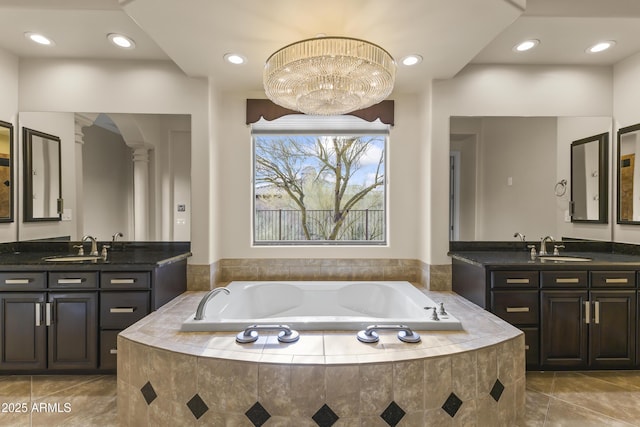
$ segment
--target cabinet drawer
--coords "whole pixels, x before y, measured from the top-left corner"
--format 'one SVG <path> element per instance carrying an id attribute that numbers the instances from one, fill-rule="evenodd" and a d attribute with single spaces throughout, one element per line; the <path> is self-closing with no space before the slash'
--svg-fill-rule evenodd
<path id="1" fill-rule="evenodd" d="M 49 288 L 62 288 L 66 289 L 71 288 L 93 289 L 97 288 L 98 280 L 98 272 L 49 272 Z"/>
<path id="2" fill-rule="evenodd" d="M 102 272 L 100 281 L 101 283 L 101 288 L 114 289 L 150 289 L 150 276 L 149 272 Z"/>
<path id="3" fill-rule="evenodd" d="M 530 287 L 537 288 L 539 283 L 538 275 L 538 271 L 491 271 L 491 288 L 515 288 Z"/>
<path id="4" fill-rule="evenodd" d="M 100 326 L 104 329 L 124 329 L 137 321 L 141 319 L 149 313 L 149 304 L 150 293 L 147 291 L 134 291 L 130 292 L 102 292 L 100 298 Z"/>
<path id="5" fill-rule="evenodd" d="M 537 324 L 539 311 L 538 290 L 525 290 L 521 291 L 491 291 L 491 311 L 498 316 L 512 324 Z"/>
<path id="6" fill-rule="evenodd" d="M 46 272 L 0 272 L 0 290 L 4 291 L 7 290 L 13 291 L 14 290 L 31 290 L 44 289 L 46 286 Z"/>
<path id="7" fill-rule="evenodd" d="M 527 368 L 532 369 L 538 367 L 539 363 L 539 328 L 519 328 L 524 332 L 525 338 L 525 354 L 526 364 Z"/>
<path id="8" fill-rule="evenodd" d="M 101 331 L 100 336 L 100 369 L 116 370 L 117 366 L 117 336 L 120 330 L 110 331 Z"/>
<path id="9" fill-rule="evenodd" d="M 636 275 L 635 271 L 591 271 L 591 287 L 598 287 L 611 288 L 618 287 L 635 287 L 636 283 Z"/>
<path id="10" fill-rule="evenodd" d="M 586 288 L 588 284 L 588 275 L 587 271 L 541 271 L 541 287 L 547 287 L 556 288 L 560 287 L 565 288 Z"/>

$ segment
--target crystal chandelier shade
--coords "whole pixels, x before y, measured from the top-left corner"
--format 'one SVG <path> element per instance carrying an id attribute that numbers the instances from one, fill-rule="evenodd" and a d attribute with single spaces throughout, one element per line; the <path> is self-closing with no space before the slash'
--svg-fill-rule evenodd
<path id="1" fill-rule="evenodd" d="M 264 70 L 263 80 L 266 96 L 279 106 L 311 115 L 337 115 L 344 114 L 376 104 L 387 98 L 393 89 L 396 70 L 396 63 L 390 54 L 380 47 L 364 40 L 342 37 L 322 37 L 299 41 L 277 51 L 268 58 Z"/>

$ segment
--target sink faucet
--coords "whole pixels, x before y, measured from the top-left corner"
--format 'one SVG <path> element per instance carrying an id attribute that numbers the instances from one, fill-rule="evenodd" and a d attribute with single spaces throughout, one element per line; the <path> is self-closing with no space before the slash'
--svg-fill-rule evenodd
<path id="1" fill-rule="evenodd" d="M 112 241 L 111 248 L 114 249 L 116 248 L 116 242 L 118 237 L 122 238 L 123 237 L 123 233 L 121 232 L 116 232 L 116 233 L 112 235 Z M 124 247 L 124 243 L 122 243 L 121 248 L 123 251 Z"/>
<path id="2" fill-rule="evenodd" d="M 98 256 L 97 241 L 95 237 L 89 235 L 85 235 L 82 239 L 82 242 L 84 242 L 88 239 L 92 240 L 91 241 L 91 250 L 90 255 L 93 256 Z"/>
<path id="3" fill-rule="evenodd" d="M 547 236 L 541 239 L 539 254 L 540 255 L 546 255 L 548 254 L 546 250 L 546 241 L 555 242 L 554 238 L 551 236 Z"/>

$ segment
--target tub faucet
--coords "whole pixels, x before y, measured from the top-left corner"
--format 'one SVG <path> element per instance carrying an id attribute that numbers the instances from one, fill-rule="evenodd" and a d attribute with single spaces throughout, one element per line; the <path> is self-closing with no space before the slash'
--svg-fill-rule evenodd
<path id="1" fill-rule="evenodd" d="M 82 239 L 82 242 L 84 242 L 88 239 L 92 240 L 91 241 L 91 248 L 90 255 L 93 256 L 98 256 L 97 241 L 95 237 L 89 235 L 85 235 Z"/>
<path id="2" fill-rule="evenodd" d="M 547 236 L 541 239 L 539 254 L 541 256 L 547 255 L 548 254 L 546 250 L 546 241 L 555 242 L 554 238 L 551 236 Z"/>
<path id="3" fill-rule="evenodd" d="M 230 290 L 225 287 L 221 287 L 219 288 L 215 288 L 209 291 L 201 300 L 197 308 L 194 318 L 194 320 L 203 320 L 204 316 L 204 311 L 206 307 L 208 301 L 219 292 L 225 292 L 226 294 L 230 294 Z"/>

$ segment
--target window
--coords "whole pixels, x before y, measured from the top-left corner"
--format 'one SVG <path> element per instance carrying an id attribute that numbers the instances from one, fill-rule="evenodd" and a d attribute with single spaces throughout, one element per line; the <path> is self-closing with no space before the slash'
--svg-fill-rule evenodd
<path id="1" fill-rule="evenodd" d="M 380 245 L 386 243 L 386 148 L 388 136 L 388 127 L 379 123 L 369 123 L 357 118 L 344 116 L 336 117 L 288 116 L 269 123 L 259 122 L 253 126 L 254 172 L 253 184 L 254 190 L 253 241 L 257 245 L 318 244 L 353 244 Z"/>

